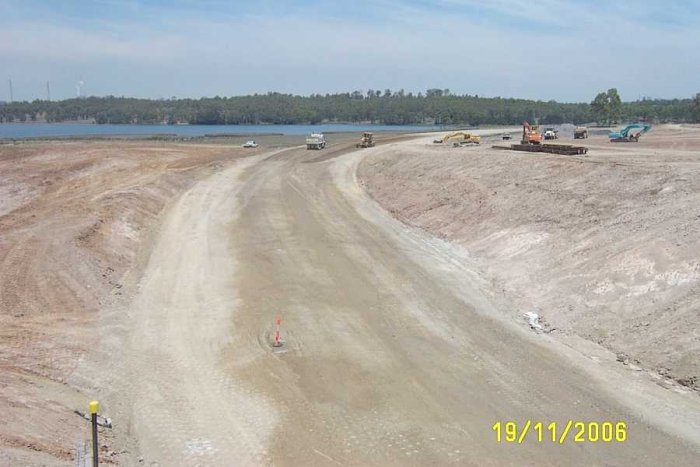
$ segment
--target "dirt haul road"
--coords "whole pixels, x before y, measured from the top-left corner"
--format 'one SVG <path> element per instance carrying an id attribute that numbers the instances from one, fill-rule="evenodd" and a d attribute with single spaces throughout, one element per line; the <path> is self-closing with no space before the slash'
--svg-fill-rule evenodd
<path id="1" fill-rule="evenodd" d="M 356 166 L 364 155 L 412 141 L 351 153 L 349 144 L 318 152 L 295 148 L 248 158 L 194 186 L 174 203 L 164 222 L 132 305 L 104 315 L 102 357 L 120 364 L 97 385 L 104 388 L 101 398 L 110 402 L 119 437 L 136 440 L 130 455 L 143 455 L 145 465 L 389 465 L 627 465 L 694 464 L 698 454 L 698 403 L 683 396 L 656 392 L 640 381 L 630 382 L 589 360 L 563 352 L 549 339 L 508 323 L 482 292 L 488 285 L 461 250 L 402 225 L 380 209 L 355 182 Z M 574 443 L 572 433 L 561 445 L 529 435 L 521 445 L 496 442 L 492 424 L 506 420 L 557 422 L 561 431 L 568 420 L 626 422 L 628 435 L 624 443 Z M 272 349 L 275 316 L 281 315 L 283 348 Z"/>

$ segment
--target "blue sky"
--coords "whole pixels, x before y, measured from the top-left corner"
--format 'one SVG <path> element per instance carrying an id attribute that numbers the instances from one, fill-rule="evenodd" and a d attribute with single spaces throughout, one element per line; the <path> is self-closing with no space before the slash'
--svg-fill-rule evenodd
<path id="1" fill-rule="evenodd" d="M 325 2 L 314 0 L 287 1 L 159 0 L 0 0 L 0 100 L 9 100 L 8 79 L 12 80 L 15 100 L 46 98 L 46 81 L 50 82 L 53 99 L 76 96 L 76 83 L 83 79 L 83 95 L 120 95 L 152 98 L 222 96 L 274 91 L 303 94 L 389 88 L 417 92 L 433 87 L 448 88 L 457 93 L 567 101 L 590 101 L 598 91 L 617 86 L 626 101 L 646 97 L 688 97 L 700 91 L 700 0 L 632 1 L 541 0 L 536 2 L 505 0 L 365 0 Z"/>

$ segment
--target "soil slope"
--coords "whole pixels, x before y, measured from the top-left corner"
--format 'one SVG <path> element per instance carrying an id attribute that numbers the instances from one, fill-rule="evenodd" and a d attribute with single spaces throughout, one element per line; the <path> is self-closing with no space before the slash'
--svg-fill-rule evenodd
<path id="1" fill-rule="evenodd" d="M 382 205 L 401 220 L 465 247 L 487 274 L 506 309 L 519 320 L 523 312 L 538 312 L 557 333 L 579 335 L 615 351 L 622 362 L 646 367 L 661 375 L 670 375 L 685 386 L 700 389 L 700 159 L 700 127 L 669 125 L 655 128 L 638 143 L 612 144 L 602 135 L 576 141 L 591 147 L 588 156 L 545 155 L 492 149 L 488 141 L 480 147 L 456 148 L 424 142 L 379 153 L 366 159 L 359 170 L 366 189 Z M 561 143 L 573 144 L 570 136 Z"/>

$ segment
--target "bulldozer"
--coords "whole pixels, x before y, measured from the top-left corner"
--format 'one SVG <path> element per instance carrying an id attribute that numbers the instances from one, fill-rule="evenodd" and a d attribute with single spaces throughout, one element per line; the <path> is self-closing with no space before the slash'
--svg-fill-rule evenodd
<path id="1" fill-rule="evenodd" d="M 538 126 L 536 125 L 531 126 L 526 120 L 522 125 L 523 127 L 523 133 L 522 137 L 521 144 L 541 144 L 543 136 L 538 130 Z"/>
<path id="2" fill-rule="evenodd" d="M 434 140 L 434 143 L 445 143 L 449 140 L 453 138 L 461 137 L 461 141 L 455 142 L 455 146 L 459 146 L 463 144 L 481 144 L 480 136 L 471 134 L 463 131 L 458 131 L 445 135 L 443 138 Z"/>
<path id="3" fill-rule="evenodd" d="M 369 148 L 374 146 L 373 134 L 369 132 L 364 132 L 362 137 L 360 141 L 356 145 L 357 148 Z"/>

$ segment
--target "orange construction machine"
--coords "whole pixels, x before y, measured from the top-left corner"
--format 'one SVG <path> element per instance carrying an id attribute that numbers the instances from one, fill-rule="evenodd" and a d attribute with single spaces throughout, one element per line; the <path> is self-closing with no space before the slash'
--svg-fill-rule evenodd
<path id="1" fill-rule="evenodd" d="M 543 137 L 536 127 L 533 128 L 526 120 L 522 125 L 523 127 L 522 144 L 541 144 Z"/>

